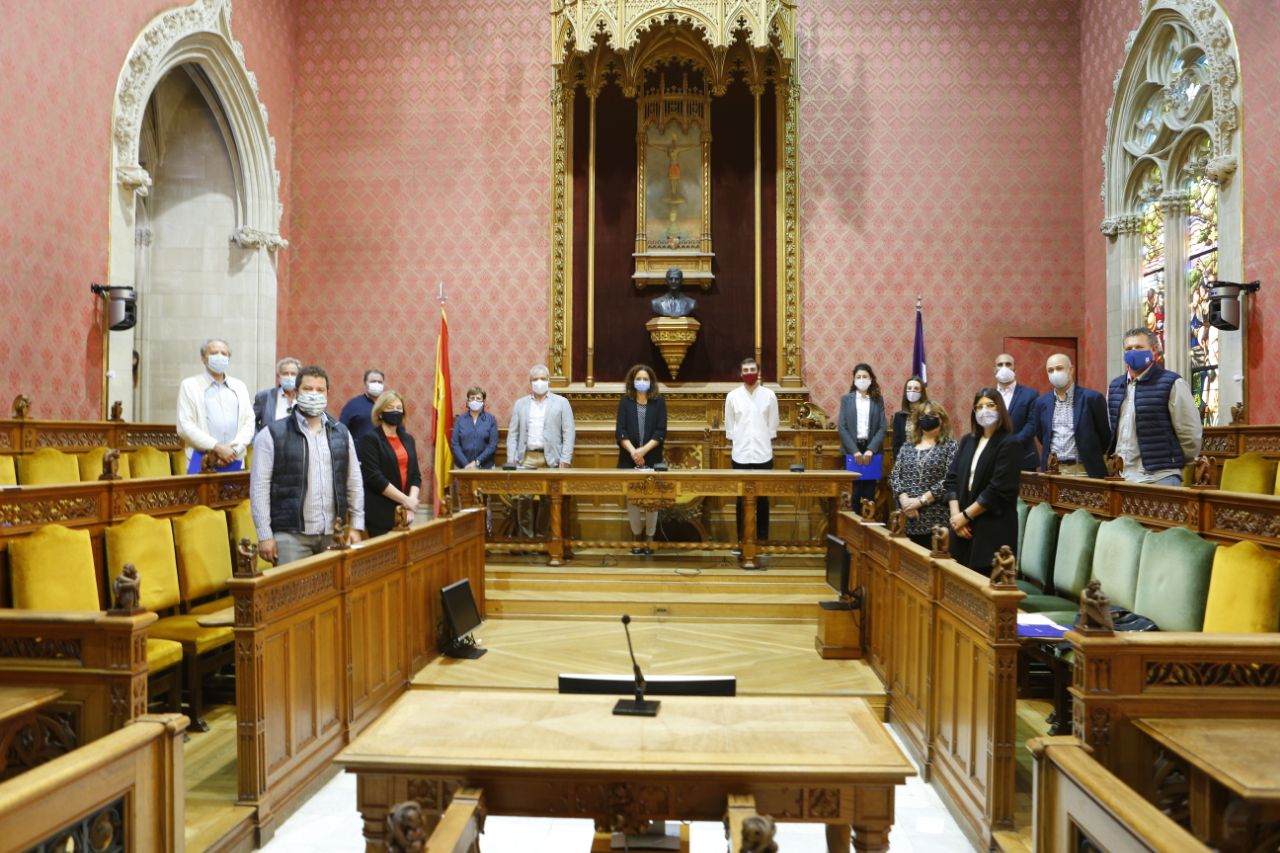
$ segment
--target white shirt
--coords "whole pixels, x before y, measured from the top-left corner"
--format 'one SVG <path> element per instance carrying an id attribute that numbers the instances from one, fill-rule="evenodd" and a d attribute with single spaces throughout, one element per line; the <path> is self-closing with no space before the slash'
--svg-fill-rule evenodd
<path id="1" fill-rule="evenodd" d="M 860 439 L 869 439 L 870 399 L 868 395 L 864 395 L 860 393 L 855 393 L 856 417 L 856 437 Z"/>
<path id="2" fill-rule="evenodd" d="M 286 417 L 294 402 L 288 398 L 282 388 L 276 397 L 276 406 L 273 420 L 279 420 Z"/>
<path id="3" fill-rule="evenodd" d="M 978 462 L 981 455 L 986 448 L 989 442 L 989 438 L 984 435 L 978 438 L 977 444 L 972 458 L 968 486 L 969 491 L 971 492 Z"/>
<path id="4" fill-rule="evenodd" d="M 217 443 L 229 444 L 235 439 L 238 423 L 238 403 L 236 395 L 228 386 L 224 377 L 223 381 L 212 380 L 204 392 L 204 403 L 209 433 Z"/>
<path id="5" fill-rule="evenodd" d="M 527 450 L 540 450 L 544 448 L 544 427 L 547 408 L 547 398 L 545 394 L 542 398 L 532 397 L 529 413 L 529 422 Z"/>
<path id="6" fill-rule="evenodd" d="M 1016 381 L 1009 384 L 1008 388 L 1001 388 L 997 382 L 997 389 L 1001 395 L 1005 404 L 1006 411 L 1009 411 L 1016 386 Z"/>
<path id="7" fill-rule="evenodd" d="M 767 462 L 773 458 L 771 443 L 777 432 L 779 420 L 777 398 L 773 391 L 758 383 L 752 393 L 741 385 L 727 394 L 725 402 L 724 426 L 726 436 L 732 444 L 731 458 L 736 462 L 747 464 Z"/>

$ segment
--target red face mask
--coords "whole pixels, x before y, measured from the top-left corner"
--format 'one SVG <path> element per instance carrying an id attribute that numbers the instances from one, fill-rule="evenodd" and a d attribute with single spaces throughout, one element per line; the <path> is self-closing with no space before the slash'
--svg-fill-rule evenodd
<path id="1" fill-rule="evenodd" d="M 748 385 L 755 385 L 759 377 L 759 372 L 745 372 L 741 374 L 741 376 L 743 382 Z"/>

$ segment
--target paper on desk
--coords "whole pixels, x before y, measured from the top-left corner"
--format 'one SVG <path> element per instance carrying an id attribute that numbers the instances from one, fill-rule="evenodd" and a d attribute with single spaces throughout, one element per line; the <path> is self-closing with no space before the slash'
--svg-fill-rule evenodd
<path id="1" fill-rule="evenodd" d="M 1034 613 L 1021 613 L 1017 615 L 1018 635 L 1022 637 L 1043 638 L 1052 638 L 1061 637 L 1069 629 L 1051 620 L 1042 614 Z"/>
<path id="2" fill-rule="evenodd" d="M 1017 623 L 1020 625 L 1040 625 L 1051 626 L 1065 630 L 1064 626 L 1057 623 L 1040 613 L 1027 613 L 1019 612 L 1017 615 Z"/>

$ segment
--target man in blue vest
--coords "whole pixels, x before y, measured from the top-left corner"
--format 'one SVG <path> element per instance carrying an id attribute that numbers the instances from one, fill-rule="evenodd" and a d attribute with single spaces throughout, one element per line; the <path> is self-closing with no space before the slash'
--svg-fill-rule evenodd
<path id="1" fill-rule="evenodd" d="M 280 565 L 326 551 L 331 544 L 336 520 L 344 520 L 348 544 L 362 539 L 365 526 L 363 482 L 354 442 L 347 428 L 326 413 L 329 377 L 322 368 L 312 365 L 299 370 L 296 402 L 291 415 L 267 424 L 255 438 L 250 483 L 251 510 L 259 541 L 259 555 Z"/>
<path id="2" fill-rule="evenodd" d="M 1182 377 L 1158 364 L 1155 359 L 1155 335 L 1146 327 L 1138 327 L 1126 332 L 1123 342 L 1126 372 L 1111 381 L 1108 392 L 1108 405 L 1112 436 L 1110 449 L 1124 461 L 1123 477 L 1130 482 L 1174 486 L 1182 485 L 1182 468 L 1199 453 L 1202 436 L 1202 422 L 1188 385 Z"/>

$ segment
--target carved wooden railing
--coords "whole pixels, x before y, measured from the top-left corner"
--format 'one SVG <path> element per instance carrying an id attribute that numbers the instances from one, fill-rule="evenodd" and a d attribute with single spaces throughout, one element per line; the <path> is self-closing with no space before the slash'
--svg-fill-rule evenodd
<path id="1" fill-rule="evenodd" d="M 77 743 L 86 744 L 119 729 L 147 711 L 147 678 L 146 643 L 147 629 L 157 618 L 154 613 L 121 616 L 98 612 L 83 613 L 0 610 L 0 684 L 59 688 L 64 693 L 49 709 L 75 735 Z"/>
<path id="2" fill-rule="evenodd" d="M 382 536 L 353 548 L 317 555 L 253 577 L 234 577 L 228 582 L 234 598 L 236 648 L 237 766 L 240 802 L 256 805 L 260 844 L 270 836 L 275 816 L 327 768 L 339 750 L 403 693 L 414 671 L 438 653 L 437 628 L 440 589 L 456 579 L 469 578 L 480 612 L 484 612 L 484 563 L 483 512 L 469 511 Z"/>
<path id="3" fill-rule="evenodd" d="M 1015 783 L 1017 610 L 1024 594 L 1015 588 L 993 586 L 987 578 L 946 557 L 939 558 L 905 538 L 892 537 L 884 527 L 865 525 L 852 513 L 841 513 L 838 526 L 854 555 L 853 577 L 866 588 L 867 640 L 866 658 L 887 687 L 889 718 L 919 762 L 924 778 L 944 788 L 968 834 L 986 848 L 995 832 L 1013 828 Z"/>
<path id="4" fill-rule="evenodd" d="M 0 785 L 0 835 L 7 850 L 127 850 L 133 853 L 181 853 L 185 848 L 183 735 L 188 723 L 186 716 L 176 714 L 140 717 L 118 731 L 31 770 Z"/>
<path id="5" fill-rule="evenodd" d="M 1213 490 L 1135 484 L 1122 481 L 1023 473 L 1020 485 L 1020 497 L 1029 504 L 1048 502 L 1058 511 L 1065 513 L 1082 508 L 1102 519 L 1129 516 L 1146 526 L 1157 528 L 1185 527 L 1212 541 L 1229 543 L 1244 540 L 1253 541 L 1265 547 L 1280 548 L 1280 497 Z"/>
<path id="6" fill-rule="evenodd" d="M 1202 453 L 1221 459 L 1236 457 L 1250 452 L 1274 459 L 1280 458 L 1280 424 L 1249 425 L 1245 424 L 1205 428 L 1202 441 Z"/>
<path id="7" fill-rule="evenodd" d="M 1033 812 L 1034 816 L 1033 849 L 1041 851 L 1120 850 L 1159 853 L 1208 853 L 1209 849 L 1096 761 L 1091 755 L 1088 747 L 1074 737 L 1033 738 L 1026 744 L 1035 759 Z"/>
<path id="8" fill-rule="evenodd" d="M 1150 740 L 1133 726 L 1133 721 L 1146 717 L 1280 719 L 1280 634 L 1216 634 L 1160 632 L 1083 634 L 1072 631 L 1066 635 L 1074 652 L 1072 693 L 1074 734 L 1092 748 L 1096 759 L 1131 787 L 1150 798 L 1156 795 L 1151 771 L 1155 758 Z"/>
<path id="9" fill-rule="evenodd" d="M 75 421 L 20 419 L 0 420 L 0 453 L 9 454 L 30 453 L 43 448 L 51 448 L 69 452 L 82 452 L 102 447 L 130 450 L 151 447 L 164 451 L 179 450 L 183 446 L 173 424 L 145 424 L 120 421 Z"/>

